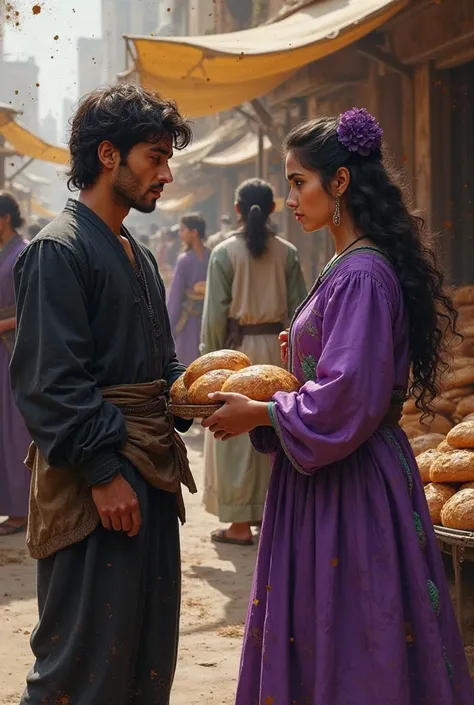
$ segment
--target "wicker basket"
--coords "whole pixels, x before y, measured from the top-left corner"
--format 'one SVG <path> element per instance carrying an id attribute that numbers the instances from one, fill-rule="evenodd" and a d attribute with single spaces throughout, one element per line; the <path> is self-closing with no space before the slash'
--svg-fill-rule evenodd
<path id="1" fill-rule="evenodd" d="M 171 403 L 169 406 L 170 413 L 174 416 L 185 419 L 193 419 L 206 418 L 210 416 L 222 406 L 221 402 L 217 404 L 195 405 L 180 405 Z"/>

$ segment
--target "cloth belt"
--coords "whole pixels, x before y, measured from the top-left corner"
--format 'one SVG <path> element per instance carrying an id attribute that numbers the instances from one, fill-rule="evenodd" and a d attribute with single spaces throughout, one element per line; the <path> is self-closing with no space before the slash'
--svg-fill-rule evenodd
<path id="1" fill-rule="evenodd" d="M 387 412 L 380 424 L 379 428 L 394 427 L 398 426 L 403 413 L 403 406 L 406 400 L 406 394 L 401 390 L 396 390 L 392 394 L 389 407 Z"/>

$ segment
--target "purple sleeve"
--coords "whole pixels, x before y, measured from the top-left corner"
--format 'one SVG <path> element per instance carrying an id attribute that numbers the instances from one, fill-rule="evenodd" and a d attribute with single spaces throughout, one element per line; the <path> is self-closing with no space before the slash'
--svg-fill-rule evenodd
<path id="1" fill-rule="evenodd" d="M 394 384 L 394 351 L 392 325 L 393 307 L 384 287 L 368 272 L 353 272 L 340 278 L 335 284 L 324 309 L 322 331 L 322 351 L 317 368 L 317 381 L 308 381 L 298 393 L 277 393 L 269 406 L 271 419 L 287 456 L 298 471 L 308 474 L 349 456 L 376 431 L 388 409 Z"/>
<path id="2" fill-rule="evenodd" d="M 280 447 L 280 441 L 273 427 L 265 426 L 255 428 L 251 433 L 250 431 L 250 439 L 253 446 L 259 453 L 266 454 L 272 454 L 277 452 Z"/>
<path id="3" fill-rule="evenodd" d="M 180 256 L 177 262 L 168 298 L 168 311 L 172 335 L 174 336 L 177 324 L 181 315 L 186 287 L 186 262 L 184 257 Z"/>

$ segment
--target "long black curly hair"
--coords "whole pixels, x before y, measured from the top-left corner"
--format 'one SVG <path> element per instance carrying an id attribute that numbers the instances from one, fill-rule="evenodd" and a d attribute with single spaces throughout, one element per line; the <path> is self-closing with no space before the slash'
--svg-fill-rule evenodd
<path id="1" fill-rule="evenodd" d="M 327 192 L 339 168 L 346 167 L 350 174 L 350 183 L 343 197 L 345 206 L 358 231 L 369 238 L 391 261 L 401 285 L 409 322 L 409 339 L 412 367 L 409 394 L 415 398 L 417 407 L 424 417 L 432 414 L 430 405 L 437 394 L 439 374 L 446 371 L 448 346 L 456 332 L 457 313 L 445 288 L 443 274 L 437 262 L 433 240 L 423 219 L 409 210 L 396 173 L 385 163 L 382 151 L 378 150 L 367 157 L 351 152 L 339 142 L 337 131 L 340 119 L 321 117 L 295 127 L 285 139 L 284 149 L 296 156 L 304 168 L 318 173 Z"/>

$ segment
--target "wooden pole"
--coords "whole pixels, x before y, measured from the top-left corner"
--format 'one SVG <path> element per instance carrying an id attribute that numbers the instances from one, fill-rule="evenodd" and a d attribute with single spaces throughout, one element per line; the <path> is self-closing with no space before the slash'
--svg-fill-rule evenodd
<path id="1" fill-rule="evenodd" d="M 265 179 L 264 168 L 265 157 L 264 142 L 264 131 L 262 127 L 258 127 L 258 144 L 257 167 L 257 177 L 261 179 Z"/>
<path id="2" fill-rule="evenodd" d="M 415 67 L 414 78 L 414 94 L 417 99 L 414 123 L 414 157 L 415 197 L 417 206 L 423 213 L 428 227 L 431 228 L 432 212 L 432 130 L 432 112 L 431 108 L 432 96 L 432 68 L 429 62 Z"/>
<path id="3" fill-rule="evenodd" d="M 2 191 L 5 187 L 5 162 L 6 158 L 4 153 L 2 151 L 5 145 L 5 138 L 0 134 L 0 188 Z"/>

